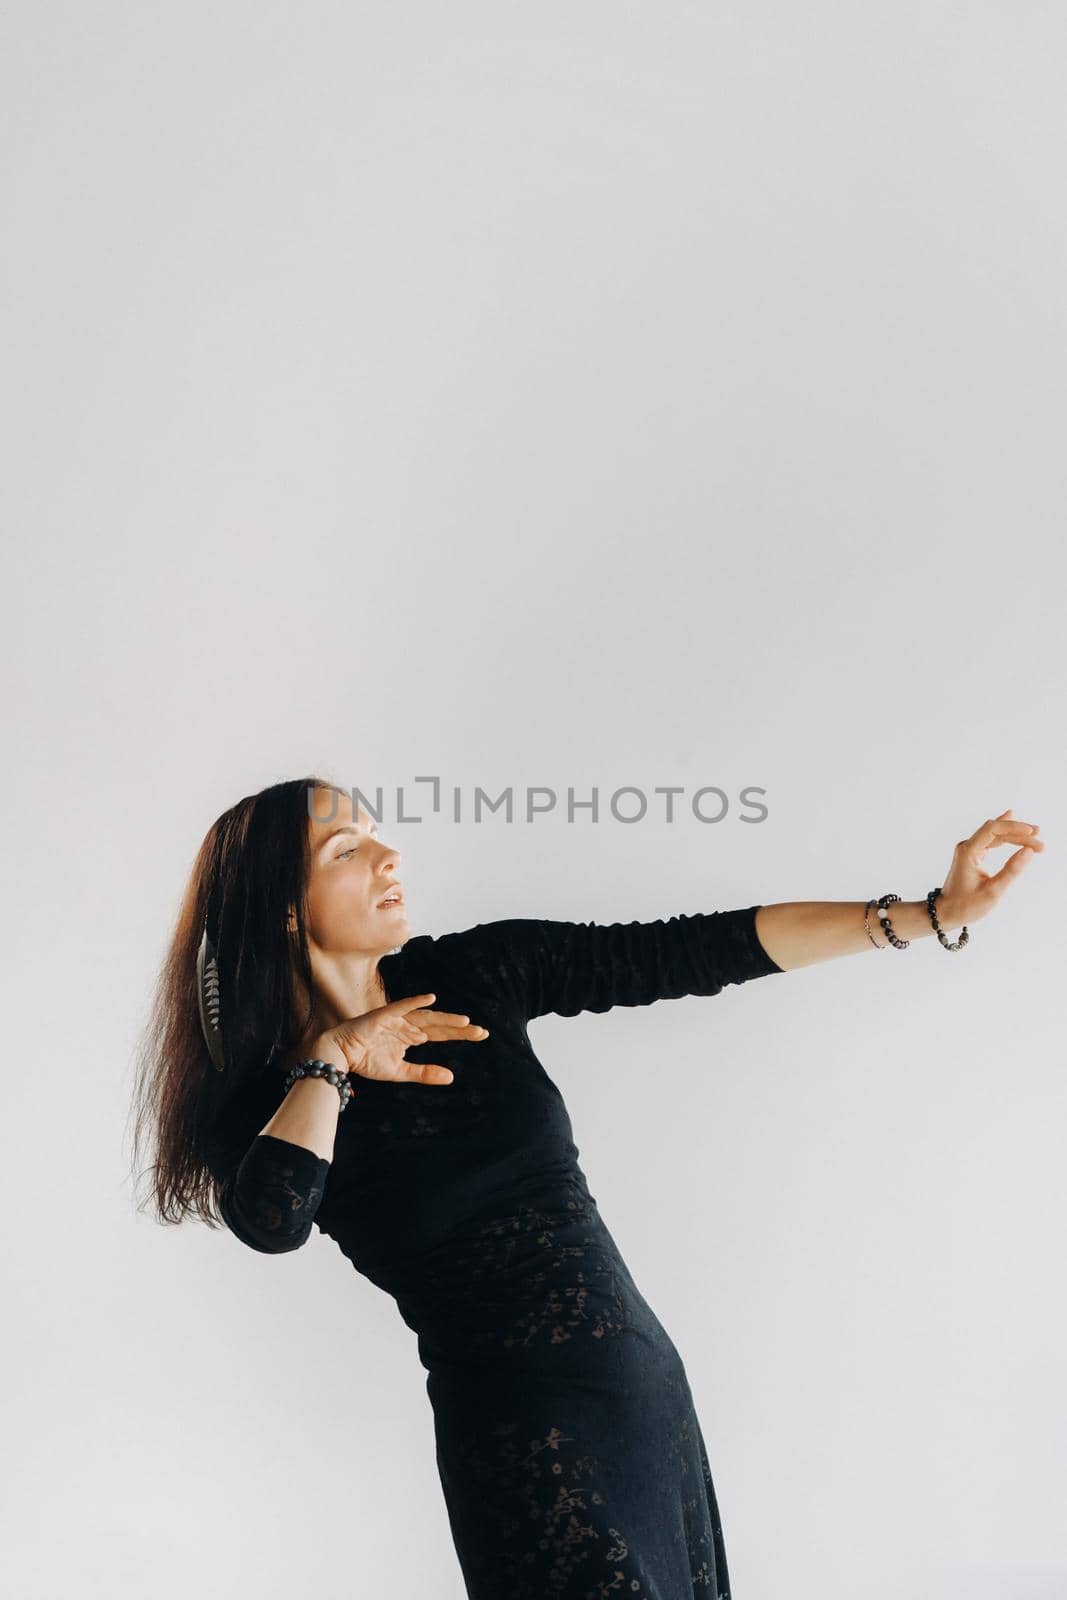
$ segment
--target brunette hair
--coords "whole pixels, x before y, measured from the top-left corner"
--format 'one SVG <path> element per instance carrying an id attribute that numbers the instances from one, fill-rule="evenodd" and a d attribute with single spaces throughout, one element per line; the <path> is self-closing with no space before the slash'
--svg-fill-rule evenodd
<path id="1" fill-rule="evenodd" d="M 309 1024 L 312 977 L 305 918 L 305 898 L 310 866 L 309 818 L 315 791 L 337 789 L 330 781 L 312 776 L 278 783 L 237 801 L 212 824 L 199 848 L 182 897 L 174 930 L 159 970 L 150 1017 L 136 1051 L 133 1102 L 135 1164 L 149 1139 L 154 1147 L 149 1194 L 136 1210 L 152 1204 L 159 1223 L 180 1223 L 188 1216 L 217 1227 L 224 1221 L 217 1205 L 222 1181 L 281 1101 L 281 1082 L 269 1066 L 275 1055 L 293 1047 Z M 221 1002 L 220 1028 L 226 1064 L 221 1072 L 213 1064 L 201 1029 L 196 976 L 197 954 L 206 923 L 216 948 Z M 293 962 L 303 979 L 308 1014 L 298 1019 L 299 996 L 293 980 Z M 288 931 L 292 912 L 296 930 Z"/>

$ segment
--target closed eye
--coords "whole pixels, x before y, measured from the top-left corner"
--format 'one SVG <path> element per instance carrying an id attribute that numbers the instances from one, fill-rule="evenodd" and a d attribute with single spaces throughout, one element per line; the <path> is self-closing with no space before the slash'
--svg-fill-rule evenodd
<path id="1" fill-rule="evenodd" d="M 335 859 L 343 859 L 355 852 L 359 848 L 357 844 L 338 852 Z M 379 835 L 376 828 L 371 831 L 370 837 L 377 839 Z"/>

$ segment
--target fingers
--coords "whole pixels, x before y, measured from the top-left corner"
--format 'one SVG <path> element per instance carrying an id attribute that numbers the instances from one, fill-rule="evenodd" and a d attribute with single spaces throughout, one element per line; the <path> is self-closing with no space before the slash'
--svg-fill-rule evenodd
<path id="1" fill-rule="evenodd" d="M 1033 859 L 1033 850 L 1024 846 L 1012 854 L 997 873 L 993 875 L 990 881 L 995 884 L 1004 885 L 1017 877 L 1028 862 Z"/>
<path id="2" fill-rule="evenodd" d="M 388 1003 L 379 1009 L 406 1012 L 425 1005 L 436 999 L 435 993 L 426 993 L 399 999 Z"/>
<path id="3" fill-rule="evenodd" d="M 454 1076 L 451 1070 L 441 1064 L 433 1063 L 418 1063 L 404 1062 L 409 1069 L 405 1081 L 430 1085 L 447 1085 L 452 1083 Z"/>
<path id="4" fill-rule="evenodd" d="M 467 1014 L 459 1014 L 427 1010 L 421 1012 L 417 1021 L 412 1017 L 408 1019 L 413 1025 L 425 1031 L 427 1037 L 437 1040 L 449 1038 L 463 1038 L 480 1040 L 488 1036 L 488 1030 L 481 1026 L 471 1023 Z"/>
<path id="5" fill-rule="evenodd" d="M 441 1025 L 460 1026 L 466 1026 L 471 1022 L 468 1014 L 450 1013 L 436 1010 L 426 1009 L 419 1014 L 418 1025 L 426 1026 L 426 1019 L 432 1019 Z"/>
<path id="6" fill-rule="evenodd" d="M 969 839 L 959 841 L 956 846 L 956 852 L 974 852 L 979 855 L 989 849 L 1013 843 L 1024 844 L 1027 848 L 1040 851 L 1044 849 L 1044 841 L 1037 837 L 1039 825 L 1023 822 L 1003 814 L 997 818 L 989 819 L 981 825 Z"/>
<path id="7" fill-rule="evenodd" d="M 417 1028 L 426 1029 L 429 1037 L 438 1038 L 464 1036 L 472 1038 L 487 1036 L 488 1030 L 471 1023 L 468 1015 L 429 1009 L 427 1003 L 437 998 L 433 992 L 403 998 L 386 1004 L 381 1010 L 402 1013 L 406 1022 Z"/>
<path id="8" fill-rule="evenodd" d="M 480 1025 L 470 1024 L 443 1024 L 439 1025 L 427 1023 L 425 1027 L 426 1036 L 435 1040 L 454 1039 L 464 1039 L 480 1043 L 489 1036 L 489 1031 Z"/>

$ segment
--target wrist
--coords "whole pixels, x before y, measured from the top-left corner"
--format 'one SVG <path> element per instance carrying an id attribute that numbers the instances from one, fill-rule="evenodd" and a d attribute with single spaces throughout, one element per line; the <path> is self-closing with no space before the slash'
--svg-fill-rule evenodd
<path id="1" fill-rule="evenodd" d="M 321 1102 L 325 1094 L 333 1095 L 340 1111 L 344 1111 L 355 1092 L 351 1079 L 344 1068 L 340 1068 L 322 1058 L 303 1057 L 291 1067 L 285 1080 L 285 1088 L 288 1095 L 295 1095 L 310 1108 L 317 1098 Z M 307 1089 L 300 1086 L 317 1083 L 323 1086 L 318 1090 Z"/>
<path id="2" fill-rule="evenodd" d="M 343 1074 L 349 1075 L 353 1070 L 340 1045 L 332 1033 L 325 1033 L 314 1040 L 308 1050 L 299 1058 L 307 1060 L 315 1059 L 327 1062 Z"/>
<path id="3" fill-rule="evenodd" d="M 942 893 L 936 896 L 934 903 L 934 912 L 943 932 L 947 932 L 959 930 L 966 924 L 967 917 L 959 903 L 950 896 L 946 896 Z M 927 916 L 929 922 L 929 912 Z"/>
<path id="4" fill-rule="evenodd" d="M 331 1103 L 328 1097 L 332 1097 L 332 1102 L 340 1106 L 339 1089 L 326 1078 L 318 1075 L 302 1074 L 293 1081 L 288 1092 L 290 1096 L 306 1100 L 310 1105 L 317 1099 Z"/>

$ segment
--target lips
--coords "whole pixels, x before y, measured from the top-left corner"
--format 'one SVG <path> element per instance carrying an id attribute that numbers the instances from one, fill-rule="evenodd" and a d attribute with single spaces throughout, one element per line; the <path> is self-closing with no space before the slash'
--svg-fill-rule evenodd
<path id="1" fill-rule="evenodd" d="M 393 891 L 384 899 L 378 903 L 376 909 L 391 909 L 404 905 L 403 895 L 402 890 L 398 889 Z"/>

